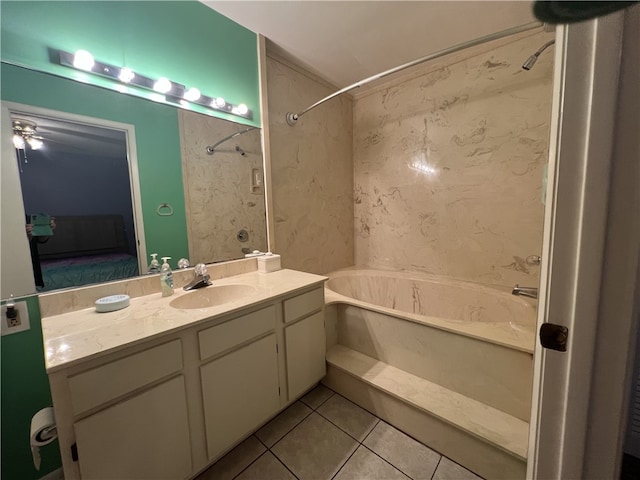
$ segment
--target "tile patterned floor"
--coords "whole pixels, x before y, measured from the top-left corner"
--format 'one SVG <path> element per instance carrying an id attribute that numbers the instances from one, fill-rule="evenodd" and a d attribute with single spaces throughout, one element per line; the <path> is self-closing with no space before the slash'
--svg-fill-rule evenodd
<path id="1" fill-rule="evenodd" d="M 327 388 L 320 385 L 293 404 L 195 479 L 198 480 L 410 480 L 482 480 L 478 476 L 416 441 L 368 412 Z"/>

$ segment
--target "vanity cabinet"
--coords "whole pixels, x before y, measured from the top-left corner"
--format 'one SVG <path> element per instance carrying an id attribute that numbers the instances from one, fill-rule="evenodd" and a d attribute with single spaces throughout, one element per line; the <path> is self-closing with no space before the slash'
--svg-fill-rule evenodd
<path id="1" fill-rule="evenodd" d="M 208 459 L 215 459 L 227 449 L 253 431 L 279 410 L 280 405 L 278 363 L 278 349 L 275 331 L 276 327 L 276 307 L 273 305 L 207 329 L 199 333 L 199 341 L 201 358 L 211 357 L 225 351 L 226 353 L 201 366 L 200 370 L 204 411 Z"/>
<path id="2" fill-rule="evenodd" d="M 78 453 L 78 461 L 81 477 L 87 479 L 180 479 L 187 478 L 192 470 L 191 453 L 185 389 L 183 376 L 178 376 L 141 393 L 76 422 L 74 428 Z"/>
<path id="3" fill-rule="evenodd" d="M 302 395 L 325 375 L 324 291 L 321 284 L 316 283 L 305 290 L 287 293 L 230 313 L 195 322 L 178 330 L 127 346 L 105 355 L 79 361 L 49 373 L 64 469 L 65 479 L 185 479 L 192 478 Z"/>
<path id="4" fill-rule="evenodd" d="M 326 373 L 326 341 L 324 317 L 324 289 L 316 289 L 283 301 L 285 326 L 284 335 L 287 363 L 287 382 L 289 398 L 297 398 L 315 384 L 318 378 L 323 378 Z"/>

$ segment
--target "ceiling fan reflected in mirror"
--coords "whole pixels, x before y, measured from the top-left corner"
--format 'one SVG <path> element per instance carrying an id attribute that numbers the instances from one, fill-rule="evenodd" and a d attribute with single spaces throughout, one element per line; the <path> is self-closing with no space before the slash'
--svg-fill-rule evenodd
<path id="1" fill-rule="evenodd" d="M 13 118 L 12 121 L 13 136 L 12 140 L 16 151 L 20 174 L 24 172 L 23 171 L 21 160 L 24 164 L 28 164 L 27 151 L 27 146 L 32 150 L 40 150 L 44 145 L 42 136 L 37 135 L 37 130 L 38 126 L 36 122 L 20 118 Z"/>
<path id="2" fill-rule="evenodd" d="M 33 150 L 37 150 L 43 147 L 43 138 L 37 134 L 37 126 L 36 122 L 19 118 L 15 118 L 12 120 L 13 134 L 13 141 L 14 147 L 18 150 L 25 150 L 28 145 Z"/>

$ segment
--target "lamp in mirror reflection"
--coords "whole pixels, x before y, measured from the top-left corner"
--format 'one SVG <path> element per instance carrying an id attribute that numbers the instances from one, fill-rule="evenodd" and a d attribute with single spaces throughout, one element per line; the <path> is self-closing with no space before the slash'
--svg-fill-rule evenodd
<path id="1" fill-rule="evenodd" d="M 135 71 L 130 68 L 108 64 L 95 59 L 91 53 L 85 50 L 78 50 L 75 54 L 57 49 L 60 65 L 87 72 L 114 80 L 121 84 L 125 84 L 153 91 L 149 98 L 155 101 L 173 103 L 188 107 L 188 102 L 222 112 L 249 119 L 253 119 L 253 114 L 246 104 L 235 105 L 227 102 L 221 97 L 210 97 L 203 94 L 198 88 L 192 87 L 188 89 L 183 85 L 164 77 L 153 79 Z M 120 92 L 132 92 L 121 86 L 117 85 L 116 90 Z"/>

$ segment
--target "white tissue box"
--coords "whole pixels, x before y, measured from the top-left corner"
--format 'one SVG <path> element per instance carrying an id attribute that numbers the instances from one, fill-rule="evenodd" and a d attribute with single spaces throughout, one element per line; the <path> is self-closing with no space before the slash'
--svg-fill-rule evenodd
<path id="1" fill-rule="evenodd" d="M 272 254 L 270 252 L 262 256 L 257 257 L 258 267 L 258 273 L 269 273 L 277 271 L 281 269 L 281 259 L 280 255 Z"/>

